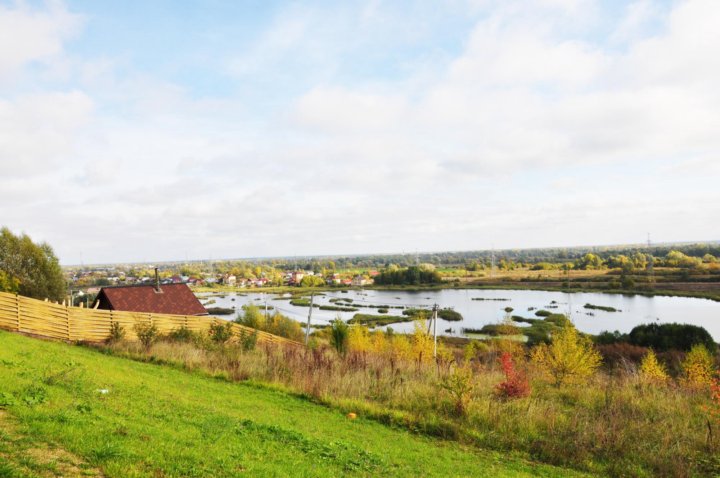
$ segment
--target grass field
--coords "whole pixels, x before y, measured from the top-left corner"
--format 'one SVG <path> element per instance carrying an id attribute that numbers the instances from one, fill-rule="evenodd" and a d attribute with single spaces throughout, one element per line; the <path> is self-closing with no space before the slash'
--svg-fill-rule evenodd
<path id="1" fill-rule="evenodd" d="M 277 476 L 472 476 L 476 477 L 585 476 L 573 471 L 532 463 L 517 455 L 479 451 L 417 435 L 362 419 L 350 420 L 341 413 L 285 393 L 250 384 L 232 383 L 159 365 L 142 363 L 102 354 L 91 349 L 33 339 L 0 331 L 0 478 L 27 476 L 185 477 Z"/>

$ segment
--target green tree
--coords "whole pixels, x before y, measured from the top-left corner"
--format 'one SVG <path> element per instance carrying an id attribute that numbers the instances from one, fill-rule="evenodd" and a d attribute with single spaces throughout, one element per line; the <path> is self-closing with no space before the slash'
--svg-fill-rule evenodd
<path id="1" fill-rule="evenodd" d="M 324 279 L 318 276 L 312 275 L 304 276 L 300 283 L 300 287 L 321 287 L 326 285 Z"/>
<path id="2" fill-rule="evenodd" d="M 587 253 L 580 259 L 576 263 L 576 269 L 584 269 L 588 270 L 593 269 L 599 269 L 603 266 L 603 262 L 602 258 L 596 255 L 591 253 Z"/>
<path id="3" fill-rule="evenodd" d="M 25 296 L 41 299 L 62 300 L 66 290 L 66 284 L 58 260 L 50 246 L 45 243 L 35 244 L 28 235 L 14 235 L 8 228 L 4 227 L 0 231 L 0 290 L 15 292 Z"/>

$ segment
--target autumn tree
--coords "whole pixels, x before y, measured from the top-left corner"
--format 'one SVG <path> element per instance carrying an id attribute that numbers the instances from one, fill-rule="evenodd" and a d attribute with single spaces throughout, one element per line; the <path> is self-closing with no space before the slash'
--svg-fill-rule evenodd
<path id="1" fill-rule="evenodd" d="M 683 377 L 683 383 L 687 386 L 693 388 L 701 388 L 710 386 L 713 382 L 714 369 L 713 364 L 713 357 L 705 346 L 701 344 L 697 344 L 689 351 L 682 363 Z"/>
<path id="2" fill-rule="evenodd" d="M 538 366 L 542 373 L 550 377 L 556 386 L 568 383 L 584 381 L 594 373 L 601 363 L 601 356 L 594 347 L 590 338 L 580 334 L 572 324 L 567 324 L 553 335 L 551 343 L 538 345 L 532 351 L 531 357 L 534 364 Z"/>
<path id="3" fill-rule="evenodd" d="M 656 355 L 652 349 L 649 349 L 645 356 L 642 359 L 639 371 L 642 381 L 648 383 L 664 383 L 668 381 L 669 377 L 663 364 L 659 362 Z"/>

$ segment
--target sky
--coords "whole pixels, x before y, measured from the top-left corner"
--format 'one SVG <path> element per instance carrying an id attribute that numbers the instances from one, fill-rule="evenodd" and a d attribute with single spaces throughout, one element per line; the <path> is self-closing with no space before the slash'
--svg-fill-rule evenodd
<path id="1" fill-rule="evenodd" d="M 92 0 L 0 1 L 0 225 L 49 243 L 64 264 L 457 250 L 641 243 L 650 235 L 657 242 L 718 240 L 720 233 L 720 4 L 717 0 L 658 1 L 559 0 L 335 1 L 302 2 L 169 0 L 109 2 Z"/>

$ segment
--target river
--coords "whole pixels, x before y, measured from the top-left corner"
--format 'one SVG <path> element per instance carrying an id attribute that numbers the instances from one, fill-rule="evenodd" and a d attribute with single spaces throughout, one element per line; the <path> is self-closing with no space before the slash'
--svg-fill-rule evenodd
<path id="1" fill-rule="evenodd" d="M 315 294 L 314 305 L 344 305 L 330 302 L 330 299 L 352 299 L 352 304 L 367 306 L 385 305 L 428 308 L 437 303 L 441 308 L 450 307 L 464 316 L 463 322 L 438 321 L 438 333 L 445 335 L 463 336 L 461 328 L 479 328 L 486 324 L 500 322 L 507 314 L 504 309 L 508 307 L 513 308 L 512 314 L 532 318 L 537 310 L 544 309 L 553 312 L 568 314 L 579 329 L 587 333 L 596 334 L 604 330 L 628 332 L 637 324 L 676 322 L 703 326 L 716 340 L 720 342 L 720 303 L 706 299 L 662 296 L 648 297 L 636 295 L 518 290 L 445 289 L 419 292 L 370 290 L 327 291 Z M 239 312 L 243 304 L 254 303 L 262 309 L 265 304 L 291 318 L 306 323 L 309 307 L 294 306 L 277 294 L 247 293 L 240 292 L 210 297 L 216 301 L 207 307 L 235 307 Z M 361 306 L 357 312 L 342 312 L 313 309 L 312 324 L 326 324 L 338 316 L 347 321 L 356 313 L 378 314 L 377 308 Z M 405 332 L 413 330 L 413 323 L 397 323 L 390 326 L 396 331 Z M 619 311 L 615 312 L 584 308 L 585 304 L 612 307 Z M 391 308 L 385 315 L 401 315 L 403 309 Z M 209 297 L 201 293 L 200 297 L 205 303 Z M 233 315 L 220 317 L 226 319 L 233 319 Z"/>

